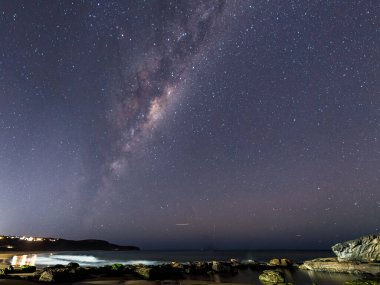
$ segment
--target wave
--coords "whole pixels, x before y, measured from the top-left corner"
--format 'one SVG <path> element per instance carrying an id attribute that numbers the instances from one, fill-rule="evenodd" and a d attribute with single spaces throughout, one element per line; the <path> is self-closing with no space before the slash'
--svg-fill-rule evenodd
<path id="1" fill-rule="evenodd" d="M 80 263 L 80 262 L 89 263 L 95 263 L 104 262 L 105 260 L 100 259 L 94 256 L 84 255 L 51 255 L 52 260 L 53 259 Z"/>
<path id="2" fill-rule="evenodd" d="M 78 255 L 47 255 L 49 256 L 37 255 L 36 265 L 42 265 L 46 266 L 47 265 L 66 264 L 71 262 L 75 262 L 80 264 L 82 266 L 99 266 L 99 265 L 107 263 L 107 260 L 105 260 L 99 259 L 94 256 Z"/>
<path id="3" fill-rule="evenodd" d="M 44 266 L 51 265 L 62 264 L 66 264 L 71 262 L 75 262 L 82 266 L 101 266 L 108 265 L 116 263 L 127 265 L 137 264 L 152 265 L 156 265 L 165 263 L 165 262 L 150 260 L 131 260 L 125 261 L 127 260 L 113 259 L 101 259 L 91 255 L 56 255 L 52 254 L 47 256 L 39 255 L 38 256 L 36 261 L 36 265 Z"/>

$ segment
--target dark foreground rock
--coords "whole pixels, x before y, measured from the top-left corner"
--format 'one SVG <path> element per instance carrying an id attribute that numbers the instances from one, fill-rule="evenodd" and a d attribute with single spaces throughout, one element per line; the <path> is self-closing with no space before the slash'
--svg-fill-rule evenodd
<path id="1" fill-rule="evenodd" d="M 46 271 L 42 272 L 38 280 L 38 281 L 43 282 L 55 282 L 54 275 L 51 271 Z"/>
<path id="2" fill-rule="evenodd" d="M 172 263 L 170 264 L 165 264 L 153 266 L 149 266 L 141 265 L 134 266 L 134 270 L 135 276 L 141 278 L 141 279 L 154 280 L 177 279 L 185 279 L 185 270 L 186 266 L 182 264 L 178 263 Z"/>
<path id="3" fill-rule="evenodd" d="M 376 282 L 378 281 L 372 280 L 367 280 L 363 279 L 361 280 L 347 281 L 343 284 L 346 285 L 376 285 L 380 284 L 380 283 Z"/>
<path id="4" fill-rule="evenodd" d="M 152 269 L 148 267 L 142 266 L 135 268 L 135 274 L 136 272 L 137 276 L 143 279 L 147 279 L 147 280 L 151 278 L 151 273 L 150 273 Z"/>
<path id="5" fill-rule="evenodd" d="M 340 261 L 336 258 L 323 258 L 319 259 L 316 259 L 304 262 L 299 268 L 303 270 L 320 271 L 327 272 L 344 273 L 357 274 L 361 274 L 380 275 L 380 263 L 366 263 L 351 261 Z"/>
<path id="6" fill-rule="evenodd" d="M 41 282 L 73 282 L 81 280 L 89 277 L 89 275 L 84 268 L 72 266 L 70 265 L 66 266 L 58 265 L 57 266 L 49 267 L 45 268 L 41 271 L 35 273 L 35 279 L 36 279 Z"/>
<path id="7" fill-rule="evenodd" d="M 352 240 L 341 243 L 335 244 L 332 248 L 333 252 L 337 255 L 339 261 L 349 261 L 372 262 L 380 262 L 380 235 L 367 235 L 369 236 L 364 236 L 357 239 Z"/>
<path id="8" fill-rule="evenodd" d="M 280 283 L 284 283 L 285 281 L 284 275 L 281 271 L 275 270 L 265 270 L 259 277 L 260 281 L 267 283 L 271 283 L 273 284 Z"/>

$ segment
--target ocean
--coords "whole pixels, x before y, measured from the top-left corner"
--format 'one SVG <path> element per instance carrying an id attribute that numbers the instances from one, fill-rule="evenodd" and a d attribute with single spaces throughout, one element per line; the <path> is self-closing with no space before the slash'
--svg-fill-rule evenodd
<path id="1" fill-rule="evenodd" d="M 179 262 L 196 261 L 213 261 L 211 260 L 226 261 L 232 259 L 236 259 L 241 261 L 252 260 L 264 262 L 274 258 L 286 258 L 296 262 L 322 257 L 330 257 L 335 255 L 330 251 L 247 251 L 242 250 L 236 251 L 143 251 L 72 251 L 52 253 L 40 253 L 33 257 L 36 266 L 44 266 L 58 264 L 63 264 L 71 262 L 76 262 L 83 266 L 101 266 L 114 263 L 129 264 L 139 264 L 154 265 L 167 262 L 175 261 Z"/>
<path id="2" fill-rule="evenodd" d="M 242 261 L 247 260 L 263 261 L 268 261 L 273 258 L 287 258 L 295 262 L 299 262 L 316 258 L 329 257 L 333 256 L 332 251 L 266 251 L 243 250 L 239 251 L 77 251 L 33 254 L 13 257 L 8 262 L 16 265 L 27 264 L 33 264 L 38 267 L 42 267 L 59 264 L 66 264 L 70 262 L 76 262 L 83 266 L 102 266 L 116 263 L 129 264 L 138 264 L 155 265 L 175 261 L 179 262 L 196 261 L 229 260 L 232 258 Z M 293 282 L 293 284 L 306 285 L 310 285 L 313 281 L 319 285 L 341 285 L 346 281 L 356 280 L 360 277 L 348 274 L 328 273 L 319 273 L 308 271 L 285 269 L 284 271 L 287 282 Z M 240 270 L 238 274 L 232 276 L 227 274 L 217 274 L 197 276 L 190 276 L 193 279 L 218 282 L 249 283 L 254 285 L 261 284 L 258 277 L 262 270 Z"/>

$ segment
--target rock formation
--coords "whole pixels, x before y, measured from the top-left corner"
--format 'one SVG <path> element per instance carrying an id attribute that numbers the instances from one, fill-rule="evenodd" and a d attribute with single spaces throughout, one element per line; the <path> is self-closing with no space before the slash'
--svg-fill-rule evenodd
<path id="1" fill-rule="evenodd" d="M 284 274 L 280 271 L 276 270 L 265 270 L 259 277 L 260 281 L 267 283 L 272 283 L 276 284 L 277 283 L 281 283 L 285 282 Z"/>
<path id="2" fill-rule="evenodd" d="M 337 255 L 339 261 L 348 261 L 371 262 L 380 262 L 380 235 L 369 235 L 356 239 L 337 244 L 332 247 L 333 252 Z"/>
<path id="3" fill-rule="evenodd" d="M 299 267 L 302 270 L 320 271 L 329 272 L 340 273 L 363 274 L 378 275 L 380 272 L 380 263 L 364 263 L 353 261 L 340 261 L 336 258 L 322 258 L 306 261 Z"/>

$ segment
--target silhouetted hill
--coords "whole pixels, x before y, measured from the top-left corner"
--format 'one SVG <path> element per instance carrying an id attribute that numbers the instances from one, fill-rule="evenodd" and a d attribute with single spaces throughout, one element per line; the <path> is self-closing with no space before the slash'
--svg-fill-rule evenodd
<path id="1" fill-rule="evenodd" d="M 135 246 L 123 246 L 112 244 L 106 241 L 102 240 L 88 239 L 90 240 L 80 240 L 78 241 L 62 239 L 50 238 L 43 238 L 4 236 L 0 236 L 0 251 L 59 251 L 100 250 L 118 250 L 122 251 L 129 250 L 139 250 L 139 248 Z"/>

